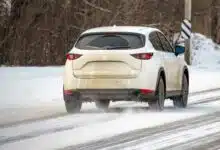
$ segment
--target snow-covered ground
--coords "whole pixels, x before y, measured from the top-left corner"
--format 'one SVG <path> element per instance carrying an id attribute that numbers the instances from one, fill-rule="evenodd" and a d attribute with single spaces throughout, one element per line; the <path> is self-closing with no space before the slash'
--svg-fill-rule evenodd
<path id="1" fill-rule="evenodd" d="M 1 82 L 0 87 L 0 94 L 1 98 L 0 100 L 1 108 L 7 108 L 35 106 L 44 103 L 52 104 L 55 102 L 61 102 L 62 98 L 62 77 L 63 67 L 45 67 L 41 68 L 35 67 L 3 67 L 1 68 L 0 69 L 0 78 Z"/>
<path id="2" fill-rule="evenodd" d="M 197 95 L 191 95 L 189 99 L 189 107 L 186 109 L 174 109 L 170 100 L 166 102 L 166 108 L 164 112 L 151 112 L 147 110 L 147 104 L 143 103 L 129 102 L 120 102 L 111 104 L 111 107 L 108 113 L 98 111 L 93 103 L 83 104 L 82 114 L 66 115 L 62 98 L 62 82 L 63 66 L 58 67 L 1 67 L 0 70 L 0 142 L 0 149 L 50 149 L 66 147 L 70 145 L 74 145 L 104 138 L 139 129 L 152 127 L 176 121 L 212 113 L 220 110 L 220 102 L 213 101 L 197 104 L 207 99 L 207 98 L 220 96 L 220 91 L 215 91 L 207 93 L 201 93 Z M 193 66 L 190 67 L 190 93 L 210 89 L 220 88 L 220 50 L 210 40 L 196 33 L 193 40 L 194 46 L 194 55 Z M 41 118 L 37 121 L 23 122 L 22 121 L 34 119 Z M 42 117 L 50 117 L 44 121 Z M 21 123 L 13 124 L 20 121 Z"/>
<path id="3" fill-rule="evenodd" d="M 220 45 L 215 44 L 211 39 L 208 39 L 204 36 L 200 34 L 196 33 L 197 34 L 193 34 L 193 38 L 192 42 L 193 48 L 192 54 L 193 62 L 193 66 L 196 66 L 200 68 L 209 69 L 220 69 Z"/>

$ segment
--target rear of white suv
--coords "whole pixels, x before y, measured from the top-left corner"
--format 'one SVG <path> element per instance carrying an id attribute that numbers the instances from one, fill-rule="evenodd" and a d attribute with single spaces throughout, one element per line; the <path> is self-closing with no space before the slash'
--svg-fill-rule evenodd
<path id="1" fill-rule="evenodd" d="M 88 30 L 82 33 L 71 51 L 67 55 L 67 60 L 65 65 L 64 82 L 64 90 L 63 88 L 64 99 L 67 111 L 71 113 L 80 111 L 83 102 L 96 102 L 96 107 L 107 109 L 110 101 L 144 101 L 148 102 L 151 108 L 162 110 L 164 106 L 164 98 L 172 98 L 174 99 L 181 95 L 182 92 L 177 92 L 182 90 L 182 75 L 184 72 L 185 63 L 179 59 L 175 55 L 171 56 L 166 52 L 162 50 L 157 50 L 154 43 L 151 42 L 152 33 L 159 32 L 155 34 L 160 41 L 159 33 L 163 34 L 158 30 L 153 28 L 139 27 L 101 27 Z M 175 94 L 168 94 L 169 90 L 170 93 L 175 92 Z M 162 42 L 158 41 L 162 47 Z M 188 69 L 186 75 L 188 79 Z M 177 62 L 179 64 L 171 64 Z M 167 81 L 169 82 L 167 86 Z"/>

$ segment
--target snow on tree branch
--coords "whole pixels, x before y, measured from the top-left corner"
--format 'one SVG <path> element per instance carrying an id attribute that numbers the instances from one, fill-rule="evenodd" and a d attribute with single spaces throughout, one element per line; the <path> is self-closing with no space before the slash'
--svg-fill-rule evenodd
<path id="1" fill-rule="evenodd" d="M 94 8 L 104 12 L 111 13 L 113 12 L 109 10 L 96 5 L 87 1 L 88 0 L 83 0 L 84 3 Z"/>
<path id="2" fill-rule="evenodd" d="M 11 5 L 11 0 L 2 0 L 0 3 L 0 16 L 10 15 Z"/>

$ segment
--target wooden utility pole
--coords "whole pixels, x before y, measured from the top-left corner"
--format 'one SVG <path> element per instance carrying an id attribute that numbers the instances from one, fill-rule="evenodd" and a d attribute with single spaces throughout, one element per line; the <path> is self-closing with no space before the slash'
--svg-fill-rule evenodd
<path id="1" fill-rule="evenodd" d="M 192 52 L 192 44 L 191 37 L 190 39 L 186 39 L 185 42 L 185 54 L 184 58 L 185 56 L 185 60 L 189 66 L 190 65 L 192 64 L 192 60 L 191 56 Z M 191 18 L 192 18 L 191 14 L 192 4 L 192 0 L 185 0 L 185 19 L 189 20 L 191 23 Z"/>

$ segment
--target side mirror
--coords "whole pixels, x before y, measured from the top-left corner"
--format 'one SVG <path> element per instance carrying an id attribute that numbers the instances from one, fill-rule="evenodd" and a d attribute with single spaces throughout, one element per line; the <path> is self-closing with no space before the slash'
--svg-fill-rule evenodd
<path id="1" fill-rule="evenodd" d="M 175 46 L 175 55 L 177 56 L 181 54 L 185 53 L 185 47 L 184 46 L 176 45 Z"/>

